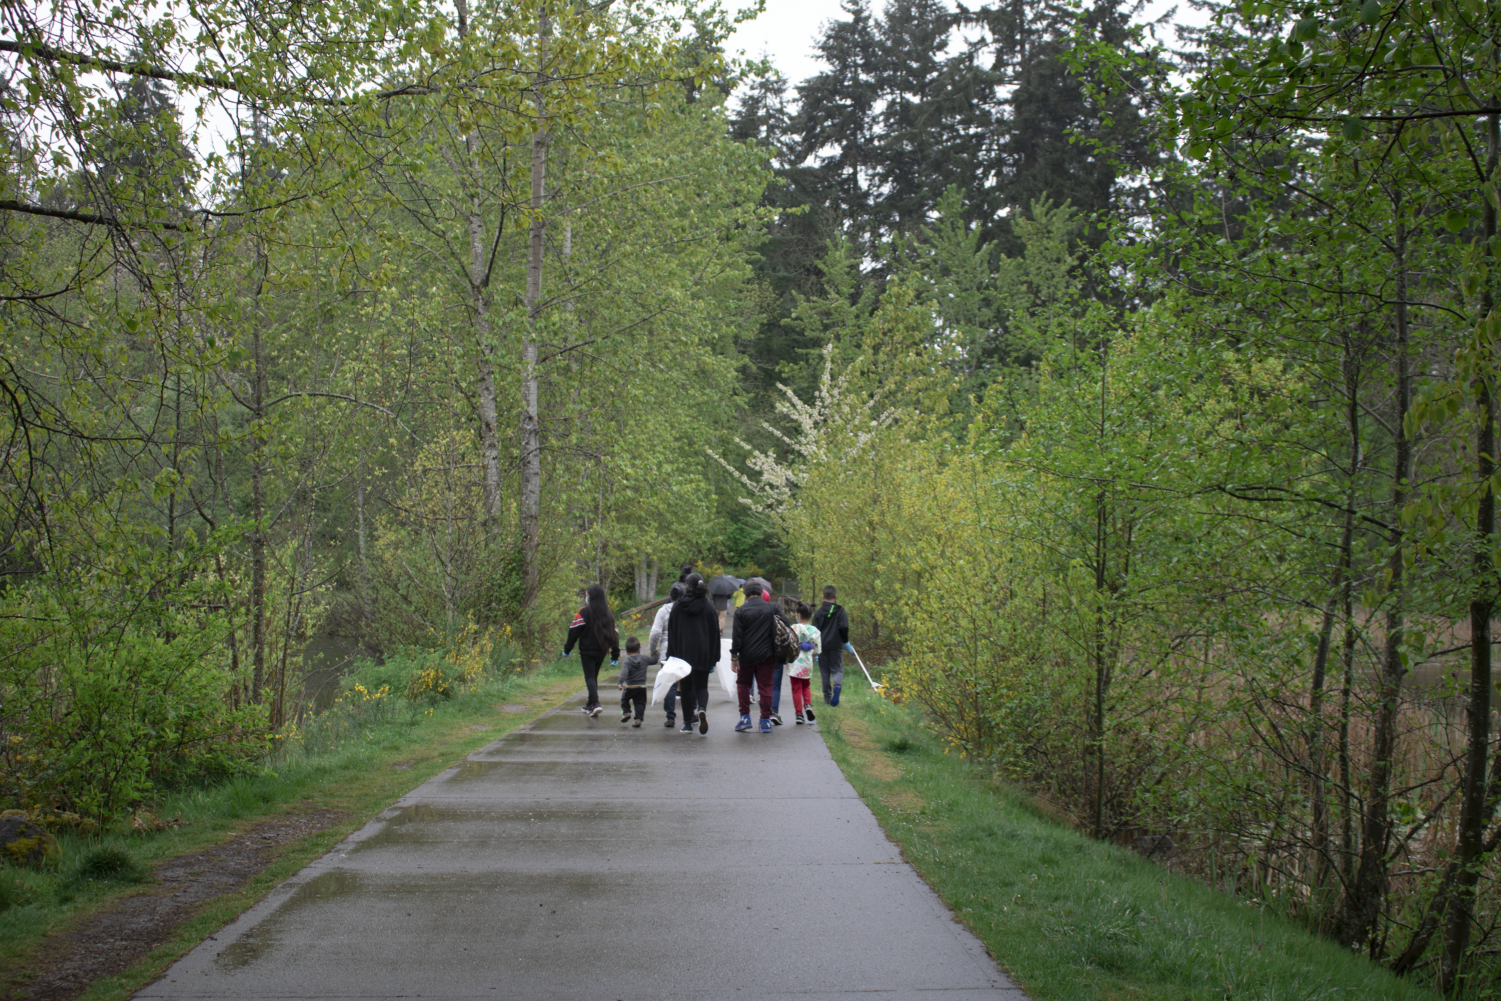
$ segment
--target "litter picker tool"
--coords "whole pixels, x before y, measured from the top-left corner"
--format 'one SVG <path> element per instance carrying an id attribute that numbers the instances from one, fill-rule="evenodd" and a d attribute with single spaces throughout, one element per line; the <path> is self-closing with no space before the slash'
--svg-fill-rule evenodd
<path id="1" fill-rule="evenodd" d="M 874 691 L 879 692 L 886 686 L 874 681 L 855 648 L 851 643 L 850 649 L 866 676 Z"/>

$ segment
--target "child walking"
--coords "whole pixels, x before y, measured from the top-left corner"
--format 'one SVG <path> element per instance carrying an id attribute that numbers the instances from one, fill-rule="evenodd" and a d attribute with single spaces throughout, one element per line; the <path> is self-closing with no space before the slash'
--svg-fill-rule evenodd
<path id="1" fill-rule="evenodd" d="M 792 629 L 799 642 L 799 656 L 788 668 L 796 724 L 815 723 L 815 718 L 811 705 L 811 673 L 822 648 L 821 631 L 811 624 L 814 609 L 805 602 L 799 601 L 797 607 L 798 624 Z"/>
<path id="2" fill-rule="evenodd" d="M 647 698 L 646 682 L 649 659 L 640 653 L 640 643 L 637 637 L 629 636 L 625 645 L 627 656 L 622 659 L 617 687 L 621 690 L 621 723 L 630 721 L 634 712 L 633 727 L 639 728 L 643 721 Z"/>

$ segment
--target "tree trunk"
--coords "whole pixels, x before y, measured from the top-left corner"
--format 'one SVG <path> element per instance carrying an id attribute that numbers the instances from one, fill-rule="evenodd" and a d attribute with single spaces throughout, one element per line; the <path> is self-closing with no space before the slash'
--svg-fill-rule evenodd
<path id="1" fill-rule="evenodd" d="M 1473 923 L 1473 910 L 1484 831 L 1495 807 L 1487 795 L 1486 778 L 1489 751 L 1492 684 L 1492 623 L 1494 571 L 1491 558 L 1495 525 L 1495 495 L 1490 481 L 1495 471 L 1496 436 L 1492 392 L 1488 379 L 1494 360 L 1493 348 L 1486 344 L 1487 356 L 1479 360 L 1480 375 L 1473 380 L 1474 403 L 1479 423 L 1476 433 L 1476 478 L 1479 490 L 1474 538 L 1472 597 L 1469 608 L 1471 632 L 1470 652 L 1471 674 L 1466 714 L 1468 737 L 1456 857 L 1459 868 L 1444 937 L 1438 984 L 1445 993 L 1456 993 Z M 1491 269 L 1482 291 L 1479 314 L 1482 319 L 1490 317 L 1494 304 L 1491 290 L 1495 266 L 1494 238 L 1497 232 L 1497 213 L 1490 199 L 1483 198 L 1483 237 Z M 1485 183 L 1495 182 L 1501 146 L 1497 115 L 1491 115 L 1487 120 L 1488 152 Z"/>
<path id="2" fill-rule="evenodd" d="M 1093 649 L 1094 673 L 1093 723 L 1090 738 L 1094 758 L 1093 821 L 1093 833 L 1096 838 L 1104 838 L 1105 820 L 1104 815 L 1106 766 L 1105 761 L 1105 714 L 1109 677 L 1107 668 L 1105 626 L 1108 514 L 1106 489 L 1102 486 L 1097 492 L 1095 500 L 1095 593 L 1095 625 Z M 1101 356 L 1099 444 L 1103 447 L 1107 420 L 1107 370 L 1104 352 Z"/>
<path id="3" fill-rule="evenodd" d="M 1094 665 L 1094 688 L 1090 740 L 1094 769 L 1092 816 L 1093 835 L 1097 838 L 1104 838 L 1104 809 L 1105 761 L 1104 738 L 1106 693 L 1104 611 L 1106 568 L 1105 561 L 1106 495 L 1102 488 L 1096 498 L 1095 581 L 1095 615 L 1093 653 Z"/>
<path id="4" fill-rule="evenodd" d="M 1340 924 L 1340 939 L 1348 944 L 1370 935 L 1376 923 L 1387 886 L 1388 813 L 1393 774 L 1401 684 L 1407 670 L 1402 659 L 1405 624 L 1405 591 L 1402 529 L 1399 521 L 1410 479 L 1411 452 L 1404 424 L 1410 401 L 1409 351 L 1406 301 L 1407 277 L 1405 268 L 1406 230 L 1400 194 L 1394 194 L 1396 287 L 1395 346 L 1396 408 L 1392 418 L 1394 453 L 1388 538 L 1388 575 L 1386 633 L 1381 674 L 1378 686 L 1377 712 L 1370 773 L 1362 826 L 1359 863 L 1353 884 L 1348 887 Z"/>
<path id="5" fill-rule="evenodd" d="M 479 356 L 477 367 L 477 403 L 484 484 L 484 518 L 487 533 L 492 529 L 500 506 L 501 482 L 500 441 L 495 373 L 495 345 L 489 311 L 489 293 L 490 251 L 486 237 L 488 230 L 484 217 L 478 138 L 472 131 L 464 135 L 464 157 L 461 161 L 449 157 L 445 147 L 444 155 L 450 168 L 458 175 L 469 200 L 465 221 L 468 244 L 467 280 L 469 288 L 469 304 Z M 457 30 L 461 39 L 467 36 L 469 27 L 469 0 L 456 0 Z"/>
<path id="6" fill-rule="evenodd" d="M 1341 595 L 1341 614 L 1344 624 L 1338 743 L 1339 768 L 1341 785 L 1341 823 L 1340 864 L 1341 882 L 1346 888 L 1354 884 L 1354 863 L 1359 850 L 1354 822 L 1355 812 L 1350 746 L 1350 726 L 1353 696 L 1355 655 L 1359 637 L 1354 615 L 1354 589 L 1352 576 L 1346 576 Z"/>
<path id="7" fill-rule="evenodd" d="M 536 337 L 542 297 L 542 277 L 545 225 L 543 215 L 549 134 L 546 128 L 546 107 L 543 90 L 546 83 L 547 41 L 550 34 L 550 18 L 544 13 L 539 22 L 538 68 L 534 84 L 534 103 L 537 114 L 537 129 L 532 139 L 529 245 L 525 297 L 528 326 L 522 348 L 523 378 L 522 390 L 520 519 L 524 580 L 523 611 L 530 611 L 537 598 L 540 585 L 539 548 L 541 482 L 540 454 L 541 442 L 538 397 L 538 347 Z"/>
<path id="8" fill-rule="evenodd" d="M 261 277 L 257 285 L 252 337 L 253 384 L 252 395 L 251 487 L 252 529 L 250 541 L 252 566 L 251 611 L 252 676 L 251 703 L 260 703 L 265 682 L 265 652 L 266 630 L 265 612 L 266 568 L 264 509 L 264 458 L 266 378 L 261 335 L 261 314 L 259 299 L 265 281 L 267 261 L 263 247 L 260 251 Z"/>
<path id="9" fill-rule="evenodd" d="M 1341 350 L 1349 450 L 1346 491 L 1339 547 L 1329 603 L 1326 607 L 1321 625 L 1310 699 L 1311 732 L 1310 741 L 1310 769 L 1313 776 L 1312 803 L 1315 886 L 1321 888 L 1327 884 L 1331 867 L 1330 837 L 1328 811 L 1327 768 L 1324 745 L 1324 702 L 1335 618 L 1345 610 L 1351 600 L 1349 579 L 1353 563 L 1355 485 L 1362 462 L 1358 397 L 1360 382 L 1348 328 L 1343 334 Z M 1347 739 L 1348 721 L 1344 714 L 1348 707 L 1347 699 L 1342 699 L 1340 732 Z M 1348 827 L 1348 807 L 1346 803 L 1343 820 Z M 1341 762 L 1345 760 L 1347 747 L 1342 749 Z M 1348 621 L 1345 632 L 1348 643 L 1350 629 Z"/>
<path id="10" fill-rule="evenodd" d="M 1310 692 L 1309 715 L 1307 738 L 1311 784 L 1312 836 L 1314 883 L 1316 890 L 1324 885 L 1328 874 L 1328 835 L 1327 796 L 1323 739 L 1324 723 L 1323 719 L 1326 678 L 1339 594 L 1346 569 L 1346 558 L 1351 541 L 1350 521 L 1347 515 L 1341 538 L 1338 561 L 1331 587 L 1332 592 L 1322 615 Z"/>
<path id="11" fill-rule="evenodd" d="M 467 222 L 470 241 L 470 302 L 480 354 L 478 365 L 477 407 L 480 420 L 481 458 L 484 478 L 484 512 L 487 528 L 492 526 L 499 510 L 501 491 L 500 440 L 496 397 L 494 356 L 495 350 L 489 312 L 487 252 L 484 239 L 485 229 L 480 200 L 476 194 L 472 200 Z M 466 145 L 471 152 L 475 145 L 472 137 L 466 137 Z"/>
<path id="12" fill-rule="evenodd" d="M 373 615 L 371 592 L 371 578 L 367 550 L 366 504 L 363 477 L 356 479 L 357 521 L 357 551 L 360 567 L 359 587 L 360 591 L 361 618 L 367 626 Z"/>

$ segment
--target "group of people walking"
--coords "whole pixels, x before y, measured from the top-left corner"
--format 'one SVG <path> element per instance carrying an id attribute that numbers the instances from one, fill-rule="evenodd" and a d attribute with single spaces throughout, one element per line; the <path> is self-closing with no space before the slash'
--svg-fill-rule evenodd
<path id="1" fill-rule="evenodd" d="M 626 657 L 621 661 L 619 633 L 602 585 L 590 584 L 584 602 L 572 622 L 563 651 L 566 658 L 578 647 L 587 689 L 584 713 L 596 718 L 602 714 L 597 681 L 606 653 L 620 670 L 616 685 L 621 693 L 621 721 L 640 728 L 645 716 L 648 668 L 672 656 L 686 662 L 690 671 L 664 693 L 665 727 L 674 728 L 681 707 L 681 732 L 707 734 L 710 675 L 720 662 L 724 615 L 733 616 L 729 657 L 735 674 L 740 717 L 735 729 L 742 732 L 756 729 L 751 719 L 752 692 L 759 707 L 759 730 L 766 735 L 783 722 L 779 710 L 783 676 L 790 678 L 795 723 L 815 723 L 811 694 L 811 673 L 818 668 L 825 704 L 837 707 L 843 680 L 842 652 L 850 649 L 848 616 L 831 584 L 823 589 L 823 602 L 816 611 L 805 602 L 797 602 L 794 624 L 772 598 L 770 583 L 757 577 L 743 583 L 744 602 L 737 607 L 717 608 L 703 577 L 687 566 L 652 624 L 645 654 L 637 637 L 626 638 Z"/>

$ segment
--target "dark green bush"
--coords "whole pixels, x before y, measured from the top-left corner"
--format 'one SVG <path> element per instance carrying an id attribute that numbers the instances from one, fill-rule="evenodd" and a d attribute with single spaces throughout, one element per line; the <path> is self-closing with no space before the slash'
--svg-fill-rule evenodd
<path id="1" fill-rule="evenodd" d="M 67 881 L 76 884 L 87 882 L 114 882 L 137 883 L 146 881 L 150 876 L 149 870 L 140 864 L 130 852 L 117 846 L 97 846 L 85 852 L 72 868 Z"/>

